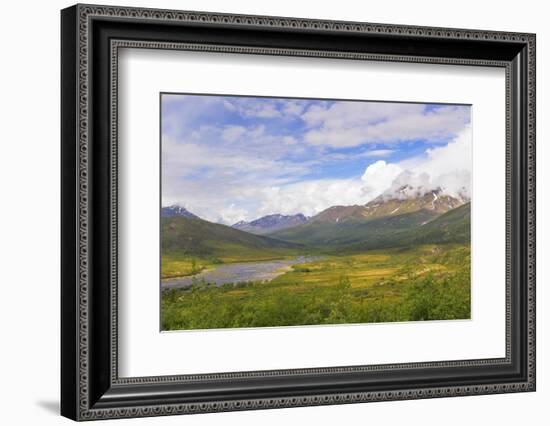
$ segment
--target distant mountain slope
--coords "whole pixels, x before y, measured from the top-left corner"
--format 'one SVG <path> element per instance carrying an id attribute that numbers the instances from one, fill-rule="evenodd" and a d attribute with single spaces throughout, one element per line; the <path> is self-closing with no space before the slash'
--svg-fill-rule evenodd
<path id="1" fill-rule="evenodd" d="M 404 186 L 399 189 L 397 194 L 389 195 L 381 195 L 365 205 L 365 212 L 364 217 L 369 218 L 373 218 L 408 213 L 424 209 L 441 214 L 458 207 L 464 203 L 464 201 L 442 193 L 441 189 L 432 190 L 420 195 L 411 197 L 406 195 L 412 191 L 412 187 Z"/>
<path id="2" fill-rule="evenodd" d="M 347 249 L 352 251 L 359 250 L 405 246 L 412 246 L 420 244 L 440 244 L 457 243 L 466 244 L 470 243 L 471 233 L 471 206 L 469 202 L 449 211 L 426 223 L 390 234 L 378 236 L 372 236 L 361 242 L 350 245 Z"/>
<path id="3" fill-rule="evenodd" d="M 309 223 L 341 223 L 349 221 L 364 221 L 366 212 L 365 206 L 360 205 L 344 206 L 337 205 L 327 208 L 311 218 L 310 217 Z"/>
<path id="4" fill-rule="evenodd" d="M 161 247 L 163 253 L 177 253 L 186 255 L 203 257 L 231 255 L 237 253 L 245 255 L 248 253 L 253 254 L 260 252 L 274 252 L 296 248 L 301 245 L 290 242 L 280 241 L 269 237 L 254 235 L 224 225 L 212 223 L 198 218 L 176 217 L 161 217 Z"/>
<path id="5" fill-rule="evenodd" d="M 408 232 L 413 243 L 461 243 L 470 241 L 471 233 L 471 203 L 468 202 L 442 215 L 420 227 Z"/>
<path id="6" fill-rule="evenodd" d="M 436 211 L 423 209 L 415 212 L 400 215 L 377 218 L 361 222 L 351 220 L 337 223 L 315 222 L 270 234 L 274 238 L 292 242 L 305 244 L 310 246 L 337 247 L 347 250 L 372 249 L 434 243 L 466 243 L 470 241 L 470 202 L 440 215 Z"/>
<path id="7" fill-rule="evenodd" d="M 345 220 L 341 222 L 334 222 L 312 221 L 304 225 L 272 233 L 269 236 L 282 240 L 314 246 L 319 246 L 353 244 L 362 242 L 367 240 L 372 241 L 377 241 L 385 239 L 398 232 L 418 226 L 435 218 L 437 213 L 426 210 L 420 210 L 416 212 L 393 216 L 361 221 L 355 220 Z"/>
<path id="8" fill-rule="evenodd" d="M 258 219 L 248 222 L 242 221 L 232 225 L 233 228 L 259 235 L 263 235 L 272 232 L 300 225 L 306 223 L 307 219 L 302 213 L 294 215 L 286 215 L 276 214 L 264 216 Z"/>
<path id="9" fill-rule="evenodd" d="M 161 217 L 180 217 L 193 218 L 198 219 L 199 217 L 190 212 L 186 209 L 183 207 L 176 205 L 171 205 L 173 206 L 163 207 L 161 209 Z"/>
<path id="10" fill-rule="evenodd" d="M 181 206 L 166 207 L 162 209 L 162 252 L 203 257 L 230 257 L 234 254 L 251 258 L 259 254 L 278 256 L 282 253 L 305 247 L 344 250 L 359 250 L 433 243 L 466 243 L 470 241 L 470 203 L 442 194 L 438 191 L 432 191 L 417 197 L 379 197 L 364 206 L 334 206 L 323 211 L 309 220 L 301 214 L 291 216 L 279 215 L 269 215 L 250 222 L 240 222 L 231 227 L 202 220 Z"/>
<path id="11" fill-rule="evenodd" d="M 441 214 L 453 209 L 463 204 L 465 201 L 442 193 L 441 189 L 434 190 L 418 195 L 414 195 L 414 189 L 408 186 L 404 186 L 398 190 L 394 195 L 384 194 L 376 198 L 365 205 L 339 206 L 333 206 L 326 209 L 311 218 L 308 222 L 340 223 L 350 221 L 365 221 L 378 218 L 402 215 L 407 213 L 411 213 L 424 210 L 433 212 L 437 214 Z"/>

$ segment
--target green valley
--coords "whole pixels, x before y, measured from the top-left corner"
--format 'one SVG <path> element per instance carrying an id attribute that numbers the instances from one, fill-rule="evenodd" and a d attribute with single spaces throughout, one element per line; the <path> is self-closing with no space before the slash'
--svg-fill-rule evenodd
<path id="1" fill-rule="evenodd" d="M 217 287 L 204 282 L 197 282 L 191 289 L 167 289 L 162 293 L 162 330 L 225 328 L 380 322 L 454 319 L 470 318 L 470 249 L 462 245 L 426 245 L 408 249 L 373 250 L 361 254 L 342 256 L 329 256 L 317 261 L 294 266 L 291 271 L 279 276 L 268 283 L 258 282 L 246 282 L 227 284 Z"/>
<path id="2" fill-rule="evenodd" d="M 209 222 L 198 218 L 178 217 L 163 217 L 161 221 L 161 274 L 162 278 L 171 278 L 192 275 L 218 264 L 237 262 L 248 262 L 278 259 L 296 256 L 303 250 L 303 245 L 251 234 L 222 225 Z"/>
<path id="3" fill-rule="evenodd" d="M 160 321 L 162 330 L 184 330 L 470 319 L 470 245 L 472 177 L 472 105 L 391 100 L 340 99 L 279 96 L 276 90 L 271 96 L 236 94 L 163 93 L 160 102 Z"/>
<path id="4" fill-rule="evenodd" d="M 470 318 L 470 204 L 466 203 L 443 212 L 420 207 L 415 211 L 392 215 L 386 205 L 384 214 L 374 213 L 361 218 L 363 213 L 359 207 L 338 211 L 351 213 L 343 220 L 332 212 L 317 220 L 262 235 L 257 235 L 194 217 L 162 217 L 162 274 L 163 282 L 161 318 L 162 330 L 275 326 L 455 319 Z M 237 271 L 234 280 L 218 280 L 216 271 Z M 271 266 L 266 274 L 260 276 L 253 268 L 258 265 Z"/>

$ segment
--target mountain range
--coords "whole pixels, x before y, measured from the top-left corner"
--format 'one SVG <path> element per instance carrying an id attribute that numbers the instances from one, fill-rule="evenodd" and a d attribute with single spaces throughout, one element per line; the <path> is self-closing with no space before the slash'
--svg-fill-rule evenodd
<path id="1" fill-rule="evenodd" d="M 434 242 L 460 242 L 469 239 L 470 203 L 442 193 L 439 189 L 407 197 L 399 192 L 391 196 L 385 194 L 378 197 L 364 205 L 346 206 L 333 206 L 312 217 L 306 224 L 268 234 L 274 238 L 314 246 L 338 246 L 372 248 L 415 244 L 423 239 L 423 243 Z M 460 232 L 446 232 L 455 225 Z M 459 209 L 463 214 L 449 214 Z M 423 234 L 430 236 L 422 238 Z"/>
<path id="2" fill-rule="evenodd" d="M 231 257 L 238 254 L 240 258 L 263 256 L 268 257 L 275 257 L 280 256 L 280 252 L 302 247 L 300 244 L 275 239 L 265 236 L 256 235 L 242 231 L 221 224 L 213 223 L 196 217 L 180 216 L 161 217 L 161 248 L 163 253 L 168 254 L 173 253 L 203 257 Z"/>
<path id="3" fill-rule="evenodd" d="M 463 200 L 443 194 L 441 189 L 436 189 L 414 197 L 408 197 L 403 195 L 408 188 L 402 187 L 395 195 L 381 195 L 364 205 L 342 206 L 333 206 L 319 213 L 311 218 L 309 222 L 324 222 L 339 223 L 349 221 L 363 221 L 376 218 L 396 216 L 408 213 L 416 212 L 422 210 L 430 211 L 436 214 L 440 214 L 464 204 Z"/>
<path id="4" fill-rule="evenodd" d="M 215 248 L 229 247 L 251 250 L 268 250 L 295 249 L 301 247 L 342 250 L 360 250 L 432 243 L 465 243 L 470 241 L 470 201 L 445 194 L 440 189 L 411 195 L 411 188 L 404 187 L 392 195 L 384 194 L 363 205 L 341 206 L 332 206 L 309 218 L 302 214 L 291 215 L 273 214 L 248 222 L 241 221 L 231 226 L 216 224 L 203 220 L 182 207 L 174 206 L 162 208 L 163 249 L 190 252 L 200 255 L 215 254 Z"/>
<path id="5" fill-rule="evenodd" d="M 171 205 L 173 206 L 163 207 L 161 209 L 161 217 L 184 217 L 194 219 L 198 219 L 199 217 L 190 212 L 186 209 L 183 207 L 176 205 Z"/>
<path id="6" fill-rule="evenodd" d="M 232 225 L 233 228 L 259 235 L 262 235 L 304 224 L 308 221 L 307 217 L 300 213 L 293 215 L 287 215 L 275 214 L 264 216 L 258 219 L 249 222 L 241 221 Z"/>

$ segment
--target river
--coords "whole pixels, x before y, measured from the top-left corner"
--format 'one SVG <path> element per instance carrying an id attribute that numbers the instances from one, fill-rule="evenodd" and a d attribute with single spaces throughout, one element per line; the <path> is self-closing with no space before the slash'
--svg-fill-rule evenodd
<path id="1" fill-rule="evenodd" d="M 169 279 L 161 281 L 161 288 L 188 288 L 195 282 L 201 282 L 203 281 L 220 286 L 227 283 L 248 282 L 253 281 L 270 281 L 276 277 L 290 270 L 292 265 L 310 262 L 318 258 L 311 257 L 300 256 L 293 259 L 253 262 L 249 262 L 226 264 L 219 265 L 214 269 L 209 269 L 195 275 L 178 278 Z"/>

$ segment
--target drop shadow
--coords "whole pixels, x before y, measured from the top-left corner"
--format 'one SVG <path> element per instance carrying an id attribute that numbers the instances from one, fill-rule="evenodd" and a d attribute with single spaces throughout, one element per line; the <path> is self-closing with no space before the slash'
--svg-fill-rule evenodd
<path id="1" fill-rule="evenodd" d="M 60 410 L 59 401 L 55 400 L 48 400 L 44 401 L 37 401 L 36 404 L 38 406 L 51 414 L 58 415 L 60 414 Z"/>

